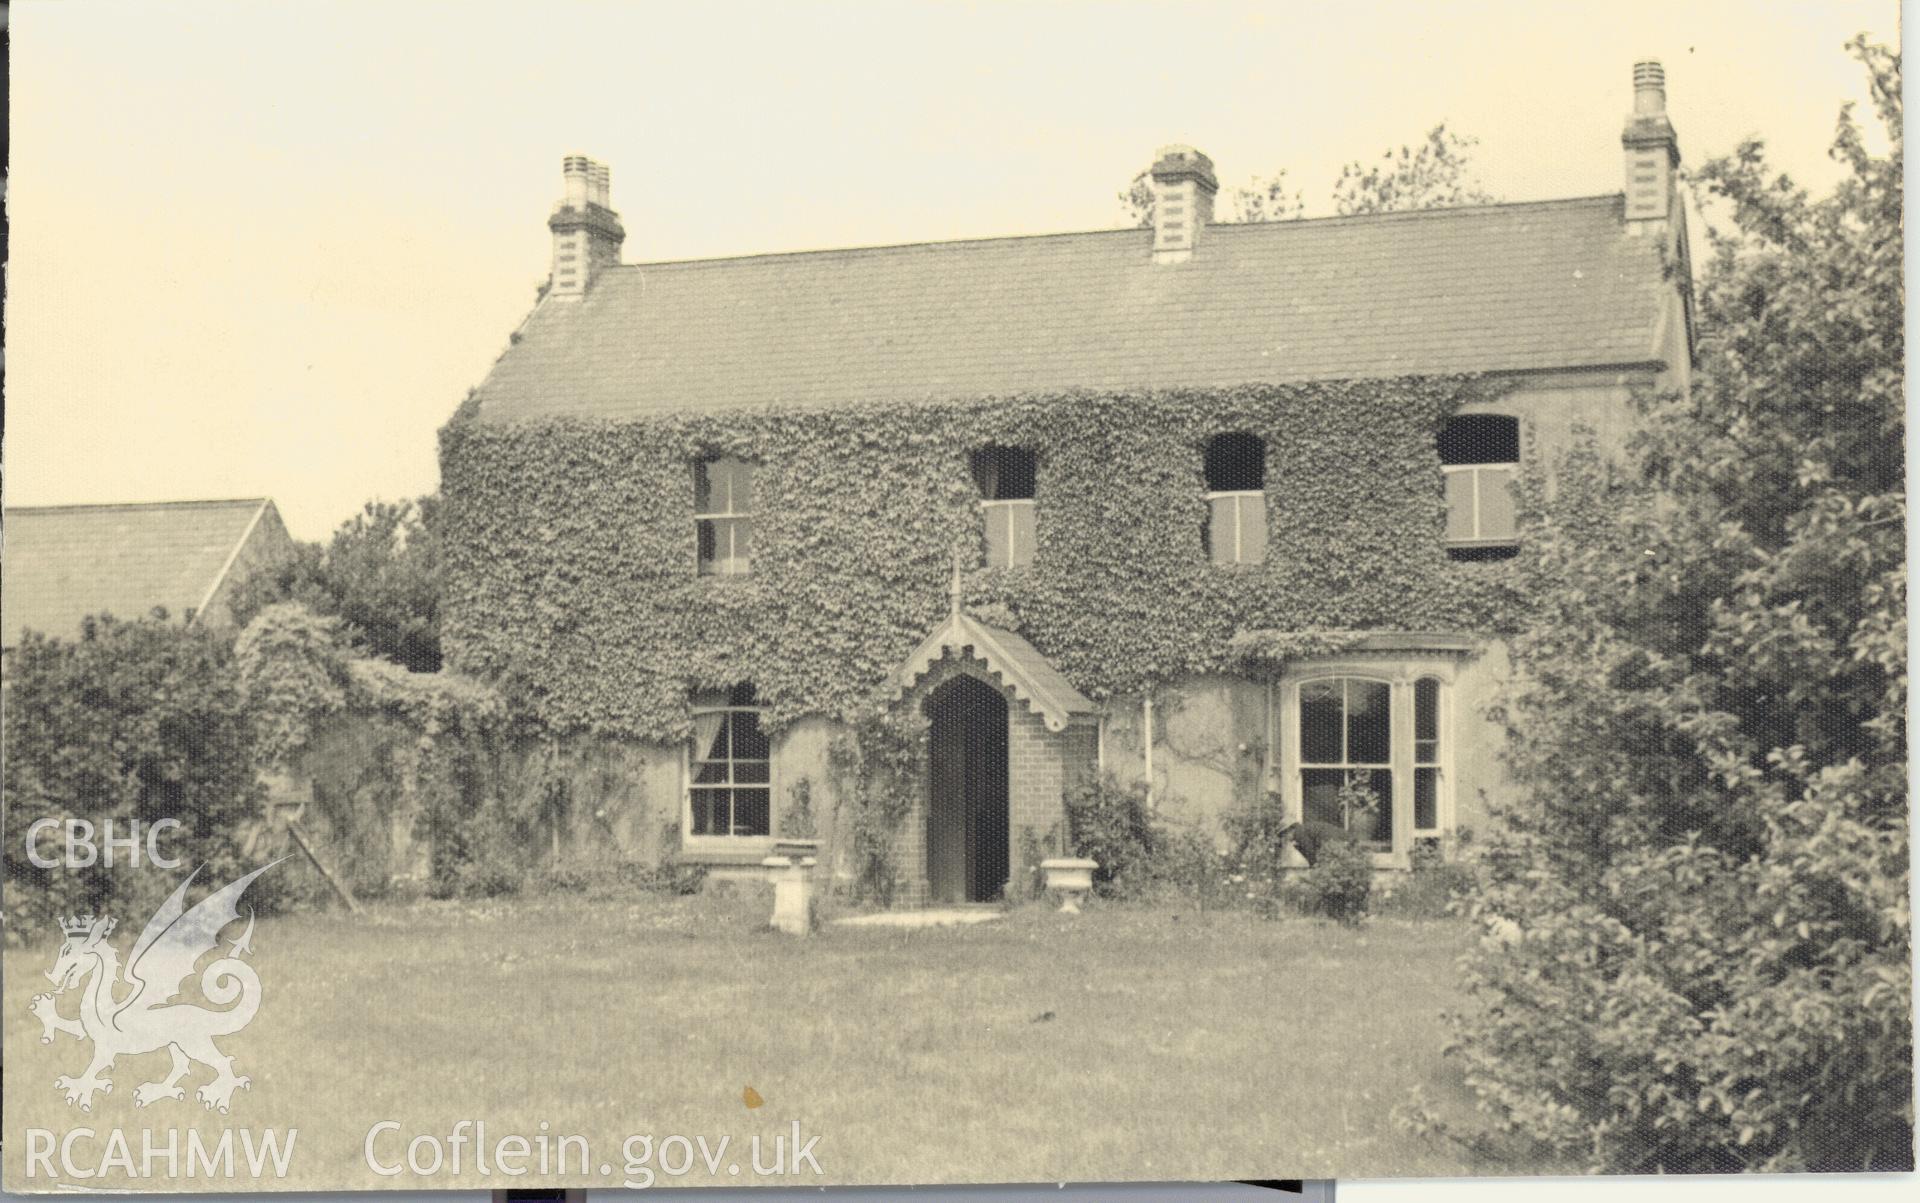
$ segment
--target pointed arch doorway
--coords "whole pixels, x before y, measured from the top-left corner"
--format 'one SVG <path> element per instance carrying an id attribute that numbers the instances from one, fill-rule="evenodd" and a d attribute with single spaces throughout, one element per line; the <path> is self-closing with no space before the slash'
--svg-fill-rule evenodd
<path id="1" fill-rule="evenodd" d="M 939 686 L 927 697 L 930 722 L 927 877 L 931 902 L 949 904 L 993 901 L 1001 896 L 1008 879 L 1010 857 L 1009 788 L 1009 708 L 1003 691 L 970 674 L 959 674 Z"/>

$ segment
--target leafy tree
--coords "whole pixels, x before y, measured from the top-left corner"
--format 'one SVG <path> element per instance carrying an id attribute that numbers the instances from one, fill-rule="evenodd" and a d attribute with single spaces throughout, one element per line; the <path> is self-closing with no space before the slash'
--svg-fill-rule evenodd
<path id="1" fill-rule="evenodd" d="M 1334 188 L 1333 201 L 1337 214 L 1346 215 L 1438 208 L 1494 202 L 1495 198 L 1481 187 L 1469 169 L 1470 153 L 1478 139 L 1449 132 L 1444 121 L 1434 126 L 1417 146 L 1404 146 L 1384 153 L 1379 163 L 1369 166 L 1356 161 L 1344 166 Z"/>
<path id="2" fill-rule="evenodd" d="M 232 667 L 231 641 L 211 631 L 168 622 L 160 610 L 148 620 L 88 619 L 77 641 L 26 633 L 9 662 L 4 712 L 6 913 L 10 929 L 23 936 L 47 934 L 38 926 L 62 914 L 128 912 L 157 903 L 179 876 L 149 869 L 129 870 L 122 849 L 112 869 L 102 864 L 46 869 L 31 864 L 25 834 L 41 818 L 91 822 L 98 842 L 109 819 L 119 839 L 131 834 L 130 823 L 177 819 L 183 826 L 160 841 L 162 855 L 179 856 L 221 883 L 239 875 L 241 838 L 261 802 L 252 764 L 252 731 Z M 59 838 L 42 836 L 43 855 L 53 855 Z"/>
<path id="3" fill-rule="evenodd" d="M 1854 40 L 1893 152 L 1871 156 L 1850 110 L 1843 111 L 1832 154 L 1850 173 L 1833 194 L 1817 200 L 1769 167 L 1758 140 L 1701 169 L 1697 181 L 1731 212 L 1732 227 L 1712 232 L 1699 303 L 1701 369 L 1689 396 L 1654 402 L 1628 471 L 1612 470 L 1591 450 L 1573 462 L 1534 546 L 1541 612 L 1514 648 L 1517 682 L 1503 707 L 1522 798 L 1482 860 L 1486 879 L 1471 907 L 1489 932 L 1466 966 L 1481 1006 L 1460 1019 L 1456 1053 L 1504 1131 L 1611 1172 L 1911 1169 L 1913 1132 L 1906 720 L 1900 66 L 1895 53 Z"/>
<path id="4" fill-rule="evenodd" d="M 420 673 L 440 669 L 439 608 L 440 598 L 438 524 L 441 499 L 429 494 L 411 502 L 371 502 L 338 529 L 326 545 L 303 543 L 278 568 L 250 577 L 237 592 L 232 608 L 236 622 L 244 626 L 267 606 L 295 601 L 317 614 L 345 621 L 352 644 L 369 654 L 394 661 Z"/>
<path id="5" fill-rule="evenodd" d="M 1247 223 L 1293 220 L 1304 216 L 1304 201 L 1299 190 L 1288 192 L 1286 171 L 1283 167 L 1270 176 L 1251 178 L 1248 184 L 1234 189 L 1234 209 L 1236 222 Z"/>
<path id="6" fill-rule="evenodd" d="M 1155 197 L 1149 172 L 1142 172 L 1131 181 L 1128 187 L 1117 194 L 1117 198 L 1130 225 L 1149 229 L 1153 224 Z"/>

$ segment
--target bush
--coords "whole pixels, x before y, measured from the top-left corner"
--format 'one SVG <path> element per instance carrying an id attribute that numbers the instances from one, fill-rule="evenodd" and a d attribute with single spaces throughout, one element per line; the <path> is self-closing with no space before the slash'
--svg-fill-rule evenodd
<path id="1" fill-rule="evenodd" d="M 1486 853 L 1472 910 L 1488 934 L 1462 964 L 1476 1003 L 1458 1018 L 1457 1056 L 1502 1134 L 1607 1173 L 1898 1171 L 1914 1166 L 1907 626 L 1901 92 L 1898 53 L 1855 41 L 1892 153 L 1873 157 L 1845 113 L 1832 152 L 1846 174 L 1830 196 L 1816 200 L 1770 166 L 1757 141 L 1698 172 L 1734 225 L 1714 230 L 1699 292 L 1699 370 L 1690 394 L 1653 401 L 1630 465 L 1612 468 L 1590 442 L 1565 464 L 1525 552 L 1538 613 L 1512 647 L 1515 673 L 1501 704 L 1516 795 Z"/>
<path id="2" fill-rule="evenodd" d="M 1286 854 L 1295 843 L 1296 828 L 1288 819 L 1278 795 L 1266 794 L 1254 804 L 1229 812 L 1222 821 L 1230 846 L 1229 860 L 1234 871 L 1244 884 L 1246 897 L 1264 912 L 1271 913 L 1277 908 L 1287 883 Z"/>
<path id="3" fill-rule="evenodd" d="M 8 665 L 4 713 L 5 771 L 6 880 L 5 907 L 10 932 L 41 934 L 60 914 L 112 912 L 135 924 L 193 867 L 203 866 L 202 877 L 223 883 L 243 874 L 240 843 L 257 818 L 263 798 L 252 764 L 254 735 L 234 672 L 231 644 L 215 633 L 168 622 L 159 614 L 129 623 L 105 617 L 87 620 L 76 642 L 26 633 Z M 178 873 L 150 870 L 38 868 L 27 857 L 25 833 L 39 818 L 86 819 L 97 831 L 111 819 L 117 836 L 127 834 L 129 823 L 176 819 L 183 825 L 162 842 L 162 852 L 185 861 Z M 279 886 L 270 874 L 249 890 L 249 902 L 264 910 L 274 903 Z"/>
<path id="4" fill-rule="evenodd" d="M 1067 838 L 1073 855 L 1094 859 L 1098 866 L 1094 873 L 1095 892 L 1104 896 L 1120 896 L 1146 886 L 1159 839 L 1149 817 L 1147 788 L 1143 782 L 1125 786 L 1110 774 L 1103 774 L 1078 784 L 1066 797 Z"/>
<path id="5" fill-rule="evenodd" d="M 1159 833 L 1150 878 L 1155 890 L 1182 898 L 1202 910 L 1225 909 L 1237 902 L 1230 878 L 1230 866 L 1206 831 L 1197 827 L 1180 827 Z"/>
<path id="6" fill-rule="evenodd" d="M 1372 855 L 1365 845 L 1342 832 L 1342 838 L 1328 838 L 1318 845 L 1316 858 L 1309 869 L 1299 875 L 1301 898 L 1307 910 L 1347 924 L 1357 924 L 1364 920 L 1370 908 L 1373 879 Z"/>
<path id="7" fill-rule="evenodd" d="M 1374 909 L 1415 918 L 1440 918 L 1452 912 L 1457 901 L 1467 901 L 1471 896 L 1476 877 L 1468 863 L 1447 860 L 1437 842 L 1422 841 L 1416 844 L 1411 855 L 1411 873 L 1402 876 L 1391 893 L 1383 896 Z"/>

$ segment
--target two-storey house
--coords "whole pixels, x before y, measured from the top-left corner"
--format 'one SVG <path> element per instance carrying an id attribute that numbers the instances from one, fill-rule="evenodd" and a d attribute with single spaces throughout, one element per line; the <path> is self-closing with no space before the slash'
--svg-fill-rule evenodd
<path id="1" fill-rule="evenodd" d="M 1636 394 L 1686 388 L 1691 352 L 1687 246 L 1660 65 L 1637 64 L 1620 192 L 1583 198 L 1253 224 L 1213 222 L 1216 172 L 1198 150 L 1169 146 L 1154 160 L 1152 227 L 692 261 L 625 263 L 605 167 L 569 157 L 542 299 L 442 437 L 449 533 L 446 635 L 453 665 L 511 688 L 601 783 L 592 816 L 629 849 L 667 841 L 683 859 L 754 866 L 783 834 L 823 838 L 836 873 L 854 876 L 881 845 L 908 900 L 989 901 L 1060 842 L 1067 793 L 1097 773 L 1148 783 L 1157 820 L 1220 838 L 1228 815 L 1276 795 L 1293 817 L 1346 823 L 1390 866 L 1477 823 L 1503 789 L 1499 731 L 1482 713 L 1509 670 L 1501 636 L 1515 623 L 1528 479 L 1581 439 L 1616 447 L 1632 426 Z M 878 715 L 908 739 L 903 762 L 861 734 Z"/>

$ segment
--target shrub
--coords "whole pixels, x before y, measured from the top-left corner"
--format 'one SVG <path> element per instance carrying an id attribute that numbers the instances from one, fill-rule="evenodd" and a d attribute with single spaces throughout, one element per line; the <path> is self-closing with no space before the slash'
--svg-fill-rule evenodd
<path id="1" fill-rule="evenodd" d="M 1228 860 L 1234 873 L 1244 885 L 1244 895 L 1257 907 L 1268 914 L 1276 910 L 1285 891 L 1289 875 L 1286 869 L 1287 851 L 1296 845 L 1297 826 L 1289 821 L 1278 794 L 1263 794 L 1257 802 L 1229 812 L 1221 820 L 1229 842 Z"/>
<path id="2" fill-rule="evenodd" d="M 1229 907 L 1237 901 L 1230 880 L 1230 866 L 1208 833 L 1199 827 L 1183 826 L 1159 833 L 1151 879 L 1156 889 L 1182 898 L 1204 911 Z"/>
<path id="3" fill-rule="evenodd" d="M 1094 859 L 1098 866 L 1094 874 L 1095 892 L 1104 895 L 1121 895 L 1145 885 L 1157 850 L 1158 836 L 1150 820 L 1145 783 L 1123 784 L 1109 773 L 1085 780 L 1066 794 L 1067 839 L 1073 855 Z"/>
<path id="4" fill-rule="evenodd" d="M 1374 909 L 1417 918 L 1440 918 L 1452 912 L 1457 902 L 1469 900 L 1476 877 L 1468 863 L 1448 860 L 1437 842 L 1423 840 L 1416 844 L 1411 855 L 1411 872 L 1398 881 L 1390 895 L 1385 895 Z"/>
<path id="5" fill-rule="evenodd" d="M 1610 469 L 1591 447 L 1559 472 L 1554 503 L 1529 546 L 1538 618 L 1513 645 L 1514 680 L 1501 706 L 1517 795 L 1481 862 L 1486 878 L 1472 905 L 1488 936 L 1463 964 L 1477 1003 L 1459 1018 L 1458 1057 L 1502 1133 L 1606 1172 L 1897 1171 L 1914 1166 L 1909 811 L 1901 97 L 1898 53 L 1855 40 L 1892 154 L 1874 157 L 1845 113 L 1832 152 L 1846 174 L 1830 196 L 1816 200 L 1770 166 L 1757 141 L 1699 172 L 1734 224 L 1714 231 L 1701 285 L 1699 370 L 1690 394 L 1653 401 L 1628 469 Z"/>
<path id="6" fill-rule="evenodd" d="M 239 842 L 257 818 L 263 795 L 253 772 L 253 734 L 233 668 L 231 643 L 214 632 L 167 622 L 160 612 L 151 619 L 127 622 L 105 617 L 87 620 L 77 641 L 26 633 L 7 668 L 8 695 L 4 709 L 6 911 L 10 932 L 27 923 L 36 934 L 61 913 L 120 912 L 123 923 L 144 921 L 128 913 L 162 897 L 179 879 L 163 871 L 120 872 L 102 867 L 41 869 L 29 862 L 24 836 L 40 818 L 84 819 L 98 829 L 110 819 L 122 836 L 130 823 L 177 819 L 183 826 L 161 842 L 163 852 L 184 859 L 179 875 L 202 865 L 204 877 L 225 883 L 244 873 Z M 280 883 L 264 878 L 248 891 L 250 903 L 263 909 L 273 903 Z"/>
<path id="7" fill-rule="evenodd" d="M 1348 924 L 1356 924 L 1364 920 L 1370 908 L 1373 879 L 1372 855 L 1363 843 L 1342 834 L 1343 838 L 1327 838 L 1317 848 L 1318 855 L 1309 869 L 1299 875 L 1301 897 L 1308 911 Z"/>

